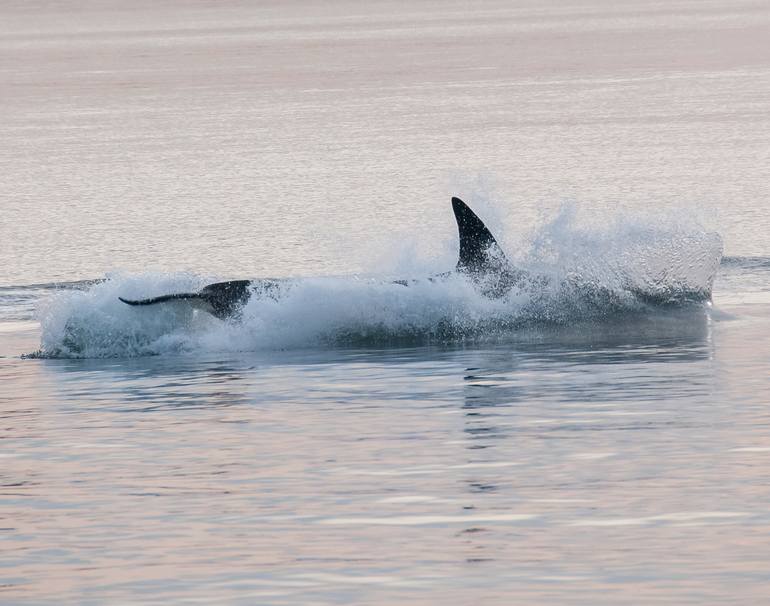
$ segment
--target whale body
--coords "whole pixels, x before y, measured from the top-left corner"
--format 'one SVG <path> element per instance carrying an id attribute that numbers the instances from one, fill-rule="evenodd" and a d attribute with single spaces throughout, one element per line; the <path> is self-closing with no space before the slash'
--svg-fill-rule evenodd
<path id="1" fill-rule="evenodd" d="M 493 235 L 480 218 L 460 198 L 452 197 L 452 207 L 457 225 L 459 241 L 458 259 L 453 270 L 428 277 L 429 282 L 445 279 L 454 273 L 464 275 L 483 296 L 494 299 L 503 297 L 516 287 L 532 290 L 546 288 L 552 282 L 548 277 L 537 275 L 515 267 L 509 262 Z M 237 318 L 244 306 L 252 297 L 277 299 L 286 280 L 276 279 L 257 279 L 253 280 L 234 280 L 209 284 L 197 292 L 172 293 L 145 299 L 127 299 L 119 296 L 120 301 L 132 306 L 147 306 L 169 302 L 186 302 L 195 308 L 203 310 L 222 320 Z M 646 292 L 630 285 L 625 289 L 641 303 L 655 305 L 677 304 L 710 300 L 711 289 L 692 291 L 679 291 L 674 295 L 667 292 Z M 607 289 L 588 283 L 581 283 L 573 276 L 564 286 L 584 292 L 589 296 L 594 296 Z M 397 280 L 392 283 L 408 286 L 418 280 Z"/>
<path id="2" fill-rule="evenodd" d="M 458 229 L 459 243 L 459 255 L 454 271 L 466 275 L 486 297 L 501 297 L 527 274 L 511 266 L 491 232 L 479 217 L 460 198 L 452 197 L 452 206 Z M 186 301 L 194 307 L 204 310 L 221 319 L 227 319 L 236 316 L 252 296 L 275 296 L 283 280 L 273 279 L 257 279 L 253 280 L 234 280 L 210 284 L 197 292 L 173 293 L 145 299 L 129 299 L 118 297 L 122 302 L 132 306 L 146 306 L 170 302 Z M 427 279 L 435 280 L 451 275 L 451 271 Z M 408 286 L 412 280 L 397 280 L 393 283 Z"/>

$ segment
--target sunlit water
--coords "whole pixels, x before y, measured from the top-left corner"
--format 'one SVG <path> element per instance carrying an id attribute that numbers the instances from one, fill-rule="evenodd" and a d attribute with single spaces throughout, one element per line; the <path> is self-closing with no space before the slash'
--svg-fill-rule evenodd
<path id="1" fill-rule="evenodd" d="M 0 8 L 0 205 L 0 603 L 483 604 L 760 603 L 766 599 L 770 556 L 770 242 L 766 168 L 770 163 L 770 11 L 759 3 L 482 3 L 471 13 L 462 5 L 425 3 L 371 6 L 283 4 L 267 7 L 145 5 L 137 11 L 106 3 L 78 9 L 20 4 Z M 431 275 L 453 267 L 457 245 L 448 197 L 464 195 L 488 222 L 515 264 L 580 288 L 515 293 L 500 301 L 486 300 L 461 279 L 401 287 L 390 279 Z M 133 310 L 116 299 L 192 288 L 213 279 L 302 276 L 280 301 L 251 301 L 239 323 L 223 323 L 179 305 Z M 648 290 L 707 286 L 717 266 L 713 304 L 649 307 L 629 296 L 628 285 Z"/>

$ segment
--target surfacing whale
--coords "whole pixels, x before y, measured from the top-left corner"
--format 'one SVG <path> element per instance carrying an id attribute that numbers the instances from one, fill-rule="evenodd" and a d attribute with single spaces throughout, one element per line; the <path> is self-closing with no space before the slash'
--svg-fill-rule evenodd
<path id="1" fill-rule="evenodd" d="M 448 278 L 454 273 L 464 275 L 483 296 L 494 299 L 503 297 L 517 286 L 533 289 L 546 287 L 550 281 L 546 276 L 533 275 L 526 271 L 515 267 L 509 262 L 493 235 L 480 218 L 460 198 L 452 197 L 452 206 L 458 229 L 459 243 L 459 254 L 454 270 L 426 278 L 431 281 Z M 119 297 L 120 301 L 133 306 L 145 306 L 169 302 L 186 301 L 195 308 L 203 310 L 222 320 L 237 318 L 245 304 L 253 297 L 269 297 L 274 299 L 279 296 L 281 284 L 286 280 L 272 279 L 234 280 L 209 284 L 197 292 L 175 293 L 144 299 L 127 299 Z M 641 302 L 655 305 L 710 300 L 711 290 L 680 293 L 674 300 L 666 293 L 645 292 L 629 286 L 627 290 Z M 568 286 L 582 290 L 593 288 L 596 292 L 596 285 L 573 283 Z M 408 286 L 417 280 L 397 280 L 392 283 Z"/>
<path id="2" fill-rule="evenodd" d="M 526 276 L 526 272 L 514 268 L 508 261 L 493 235 L 480 218 L 460 198 L 452 197 L 452 206 L 457 225 L 459 240 L 459 255 L 454 271 L 467 276 L 483 295 L 493 298 L 504 296 L 515 284 Z M 169 302 L 188 301 L 193 307 L 204 310 L 221 319 L 235 318 L 252 296 L 273 296 L 278 290 L 282 281 L 277 279 L 258 279 L 254 280 L 234 280 L 210 284 L 197 292 L 175 293 L 144 299 L 127 299 L 119 296 L 121 302 L 134 306 L 145 306 Z M 448 277 L 452 271 L 428 278 L 432 280 Z M 407 286 L 414 280 L 397 280 L 393 283 Z"/>

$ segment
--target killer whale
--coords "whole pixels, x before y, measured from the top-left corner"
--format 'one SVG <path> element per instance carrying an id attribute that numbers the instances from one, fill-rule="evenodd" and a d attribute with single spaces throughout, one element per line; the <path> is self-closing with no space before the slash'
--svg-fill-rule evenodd
<path id="1" fill-rule="evenodd" d="M 459 245 L 458 259 L 453 272 L 467 276 L 483 295 L 493 298 L 501 297 L 527 274 L 511 266 L 498 243 L 483 221 L 459 197 L 451 197 L 452 207 L 458 229 Z M 145 306 L 169 302 L 186 301 L 194 307 L 204 310 L 221 319 L 234 318 L 252 296 L 275 296 L 282 280 L 274 279 L 259 279 L 254 280 L 234 280 L 210 284 L 197 292 L 175 293 L 144 299 L 127 299 L 119 296 L 120 301 L 132 306 Z M 393 283 L 407 286 L 415 280 L 397 280 Z M 427 279 L 434 280 L 451 275 L 451 271 Z"/>
<path id="2" fill-rule="evenodd" d="M 531 273 L 514 266 L 509 262 L 495 238 L 481 219 L 460 198 L 452 197 L 452 207 L 457 226 L 459 242 L 458 259 L 453 270 L 426 278 L 430 282 L 446 279 L 455 273 L 466 277 L 481 295 L 491 299 L 500 299 L 516 288 L 534 293 L 545 293 L 550 288 L 557 293 L 561 290 L 581 296 L 586 301 L 618 301 L 622 304 L 624 295 L 608 287 L 577 275 L 569 275 L 557 280 L 545 275 Z M 253 280 L 234 280 L 210 284 L 195 292 L 172 293 L 145 299 L 127 299 L 119 296 L 120 301 L 132 306 L 146 306 L 168 302 L 184 301 L 195 308 L 203 310 L 222 320 L 237 319 L 245 304 L 253 297 L 279 299 L 285 279 L 257 279 Z M 629 277 L 622 286 L 624 293 L 643 305 L 656 306 L 677 306 L 711 300 L 712 277 L 705 287 L 690 289 L 683 285 L 666 288 L 636 285 Z M 394 280 L 392 283 L 407 286 L 421 280 Z"/>

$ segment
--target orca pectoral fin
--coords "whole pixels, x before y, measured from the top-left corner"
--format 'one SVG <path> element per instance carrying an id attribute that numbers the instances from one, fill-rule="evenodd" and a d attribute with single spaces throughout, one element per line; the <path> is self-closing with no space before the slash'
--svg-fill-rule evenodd
<path id="1" fill-rule="evenodd" d="M 210 302 L 200 293 L 176 293 L 174 294 L 164 295 L 152 298 L 134 300 L 118 297 L 120 301 L 132 306 L 146 306 L 169 302 L 184 302 L 194 309 L 198 309 L 216 315 Z"/>
<path id="2" fill-rule="evenodd" d="M 210 284 L 197 293 L 178 293 L 143 299 L 129 299 L 118 297 L 120 301 L 133 306 L 144 306 L 177 301 L 189 301 L 192 306 L 204 310 L 221 319 L 226 319 L 237 314 L 251 295 L 250 285 L 252 281 L 244 280 L 226 282 Z"/>
<path id="3" fill-rule="evenodd" d="M 201 298 L 200 293 L 176 293 L 174 294 L 164 295 L 152 298 L 134 300 L 118 297 L 119 300 L 124 303 L 133 306 L 143 306 L 178 300 L 189 300 Z"/>

